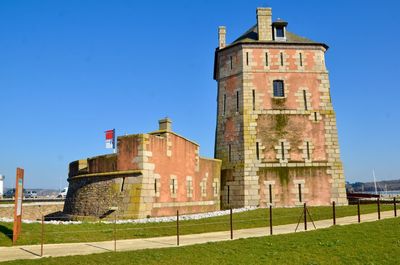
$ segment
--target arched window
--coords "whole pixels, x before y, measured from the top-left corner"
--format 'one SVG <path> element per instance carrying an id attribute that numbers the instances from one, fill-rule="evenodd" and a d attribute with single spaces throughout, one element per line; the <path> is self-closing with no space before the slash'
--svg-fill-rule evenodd
<path id="1" fill-rule="evenodd" d="M 285 96 L 284 91 L 284 84 L 283 80 L 274 80 L 273 83 L 273 96 L 276 97 L 283 97 Z"/>

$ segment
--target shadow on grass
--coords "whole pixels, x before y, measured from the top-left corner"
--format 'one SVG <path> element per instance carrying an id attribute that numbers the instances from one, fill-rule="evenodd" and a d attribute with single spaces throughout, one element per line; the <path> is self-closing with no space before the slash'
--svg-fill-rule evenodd
<path id="1" fill-rule="evenodd" d="M 12 240 L 13 236 L 13 231 L 9 228 L 5 226 L 0 224 L 0 233 L 4 234 L 5 235 L 11 240 Z"/>

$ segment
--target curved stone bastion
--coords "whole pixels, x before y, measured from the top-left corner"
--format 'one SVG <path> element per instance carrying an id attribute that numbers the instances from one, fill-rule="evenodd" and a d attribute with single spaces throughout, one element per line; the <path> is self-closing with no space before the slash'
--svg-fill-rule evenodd
<path id="1" fill-rule="evenodd" d="M 89 216 L 102 218 L 117 214 L 119 218 L 145 218 L 151 216 L 162 216 L 175 215 L 178 209 L 182 214 L 203 212 L 219 210 L 221 160 L 203 158 L 199 156 L 199 145 L 171 131 L 171 121 L 167 119 L 159 120 L 160 126 L 159 130 L 151 133 L 122 136 L 117 139 L 118 153 L 100 156 L 71 162 L 69 166 L 69 188 L 63 212 L 76 217 Z"/>

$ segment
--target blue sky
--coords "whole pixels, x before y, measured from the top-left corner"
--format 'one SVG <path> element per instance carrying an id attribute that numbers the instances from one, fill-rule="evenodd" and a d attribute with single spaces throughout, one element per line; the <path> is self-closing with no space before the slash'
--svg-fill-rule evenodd
<path id="1" fill-rule="evenodd" d="M 396 13 L 400 6 L 396 1 L 227 1 L 33 1 L 1 0 L 0 8 L 0 173 L 6 176 L 5 187 L 12 187 L 15 181 L 15 168 L 19 166 L 25 169 L 25 187 L 30 188 L 58 188 L 67 184 L 68 163 L 77 159 L 107 153 L 104 147 L 104 130 L 115 128 L 118 135 L 147 132 L 157 129 L 159 118 L 170 116 L 175 131 L 199 143 L 201 155 L 213 156 L 216 106 L 216 82 L 212 79 L 214 50 L 217 45 L 217 27 L 224 24 L 227 28 L 227 41 L 231 42 L 255 23 L 255 7 L 270 5 L 273 9 L 273 17 L 289 21 L 288 30 L 329 45 L 326 60 L 330 73 L 331 91 L 337 119 L 342 159 L 348 181 L 371 181 L 374 167 L 379 180 L 400 178 L 400 165 L 398 161 L 400 146 L 399 78 L 400 74 L 399 32 L 400 16 Z"/>

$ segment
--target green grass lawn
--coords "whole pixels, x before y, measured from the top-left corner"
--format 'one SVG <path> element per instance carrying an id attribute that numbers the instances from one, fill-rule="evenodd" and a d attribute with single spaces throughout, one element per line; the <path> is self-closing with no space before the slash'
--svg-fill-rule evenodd
<path id="1" fill-rule="evenodd" d="M 109 264 L 161 264 L 165 265 L 196 264 L 353 264 L 399 264 L 400 256 L 400 217 L 378 221 L 344 226 L 337 226 L 330 228 L 298 233 L 256 238 L 244 239 L 174 248 L 154 249 L 125 252 L 112 252 L 82 256 L 74 256 L 7 262 L 3 264 L 16 264 L 20 265 L 37 264 L 74 264 Z"/>
<path id="2" fill-rule="evenodd" d="M 61 225 L 45 224 L 45 243 L 58 243 L 77 242 L 104 241 L 113 239 L 113 224 L 95 223 L 86 223 L 71 225 Z M 131 224 L 120 224 L 116 225 L 118 239 L 140 238 L 151 237 L 167 236 L 176 234 L 176 226 L 175 222 L 169 222 L 167 223 Z M 180 234 L 189 234 L 229 230 L 229 215 L 198 220 L 184 221 L 180 221 Z M 268 209 L 259 209 L 251 211 L 233 214 L 234 229 L 239 229 L 259 227 L 266 227 L 269 225 L 268 220 Z M 273 225 L 277 225 L 288 224 L 297 222 L 303 210 L 302 208 L 277 208 L 273 210 Z M 23 224 L 20 238 L 17 243 L 18 245 L 33 244 L 40 244 L 41 232 L 41 226 L 38 222 L 33 224 Z M 332 207 L 309 207 L 309 210 L 314 220 L 332 219 Z M 12 223 L 0 223 L 0 246 L 11 246 L 11 240 L 9 234 L 12 234 Z M 357 206 L 343 206 L 336 208 L 336 216 L 339 217 L 357 215 Z M 361 213 L 367 213 L 376 212 L 376 205 L 361 205 Z M 381 205 L 381 211 L 392 210 L 392 205 Z"/>

